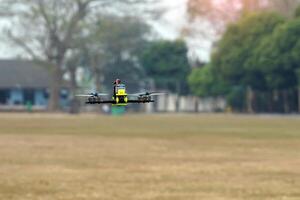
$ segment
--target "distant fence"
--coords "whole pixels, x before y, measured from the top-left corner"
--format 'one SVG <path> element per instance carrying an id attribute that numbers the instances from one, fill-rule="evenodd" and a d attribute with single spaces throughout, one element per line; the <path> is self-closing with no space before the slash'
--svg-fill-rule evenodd
<path id="1" fill-rule="evenodd" d="M 146 110 L 148 112 L 209 112 L 224 111 L 226 108 L 226 100 L 223 98 L 201 98 L 193 96 L 179 96 L 174 94 L 170 94 L 168 95 L 160 96 L 156 98 L 156 103 L 147 105 Z"/>
<path id="2" fill-rule="evenodd" d="M 156 112 L 209 112 L 224 111 L 226 108 L 226 102 L 224 98 L 201 98 L 193 96 L 179 96 L 175 94 L 170 94 L 166 95 L 155 97 L 155 103 L 146 104 L 140 108 L 138 104 L 134 107 L 130 107 L 130 110 L 133 111 L 139 112 L 139 111 L 151 113 Z M 47 112 L 47 107 L 43 106 L 37 106 L 15 105 L 0 105 L 0 112 L 29 112 Z M 94 106 L 87 106 L 82 102 L 80 111 L 85 112 L 95 112 L 110 113 L 110 105 Z M 63 110 L 68 112 L 68 109 Z"/>

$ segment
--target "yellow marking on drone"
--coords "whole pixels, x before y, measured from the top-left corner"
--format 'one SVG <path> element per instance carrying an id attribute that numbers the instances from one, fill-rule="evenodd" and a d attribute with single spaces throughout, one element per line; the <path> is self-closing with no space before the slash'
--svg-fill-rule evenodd
<path id="1" fill-rule="evenodd" d="M 120 103 L 116 104 L 112 104 L 112 106 L 127 106 L 127 104 L 123 103 Z"/>
<path id="2" fill-rule="evenodd" d="M 116 97 L 114 98 L 113 96 L 113 100 L 115 100 L 115 104 L 112 105 L 115 106 L 127 106 L 128 101 L 127 92 L 126 94 L 126 89 L 124 88 L 117 88 L 117 90 L 115 95 Z M 120 100 L 121 99 L 123 100 Z"/>
<path id="3" fill-rule="evenodd" d="M 123 96 L 127 95 L 125 89 L 120 89 L 118 90 L 116 95 L 119 96 Z"/>

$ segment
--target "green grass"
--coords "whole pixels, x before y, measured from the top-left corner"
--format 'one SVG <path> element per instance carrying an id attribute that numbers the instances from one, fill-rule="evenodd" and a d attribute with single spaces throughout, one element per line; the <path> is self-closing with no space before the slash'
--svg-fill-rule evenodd
<path id="1" fill-rule="evenodd" d="M 110 200 L 119 199 L 140 200 L 215 199 L 279 199 L 300 199 L 300 117 L 224 115 L 131 115 L 123 117 L 114 117 L 90 115 L 71 116 L 65 115 L 54 115 L 0 114 L 0 199 L 25 200 L 45 199 L 78 200 L 85 199 L 89 200 L 98 199 Z"/>

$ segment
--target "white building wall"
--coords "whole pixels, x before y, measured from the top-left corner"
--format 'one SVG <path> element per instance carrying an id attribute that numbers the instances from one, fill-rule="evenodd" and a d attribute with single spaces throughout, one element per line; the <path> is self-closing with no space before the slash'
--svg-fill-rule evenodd
<path id="1" fill-rule="evenodd" d="M 175 112 L 176 110 L 176 102 L 178 97 L 176 96 L 178 95 L 169 95 L 167 101 L 168 102 L 167 105 L 167 112 Z"/>
<path id="2" fill-rule="evenodd" d="M 226 106 L 226 100 L 223 98 L 201 98 L 193 96 L 184 96 L 178 97 L 178 96 L 174 94 L 171 94 L 167 95 L 159 96 L 156 101 L 156 111 L 161 112 L 176 112 L 176 103 L 177 99 L 179 100 L 178 104 L 179 108 L 179 112 L 196 112 L 196 108 L 198 108 L 198 112 L 212 112 L 221 110 L 225 110 Z M 155 110 L 153 106 L 148 106 L 147 109 L 148 112 L 152 112 Z"/>

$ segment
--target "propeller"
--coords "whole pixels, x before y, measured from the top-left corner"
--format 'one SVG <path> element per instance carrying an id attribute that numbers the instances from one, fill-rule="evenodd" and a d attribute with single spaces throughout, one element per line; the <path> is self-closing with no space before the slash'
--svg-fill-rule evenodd
<path id="1" fill-rule="evenodd" d="M 77 95 L 74 96 L 78 97 L 91 97 L 93 95 L 88 95 L 81 94 Z"/>
<path id="2" fill-rule="evenodd" d="M 152 96 L 156 96 L 165 95 L 166 93 L 157 92 L 153 92 L 151 93 L 147 93 L 147 95 Z"/>
<path id="3" fill-rule="evenodd" d="M 104 96 L 108 96 L 108 94 L 102 93 L 91 93 L 89 94 L 80 94 L 75 96 L 78 97 L 95 97 Z"/>
<path id="4" fill-rule="evenodd" d="M 138 97 L 147 96 L 155 96 L 164 95 L 167 93 L 155 92 L 144 92 L 146 93 L 141 93 L 131 94 L 129 95 L 136 96 L 140 96 Z"/>

